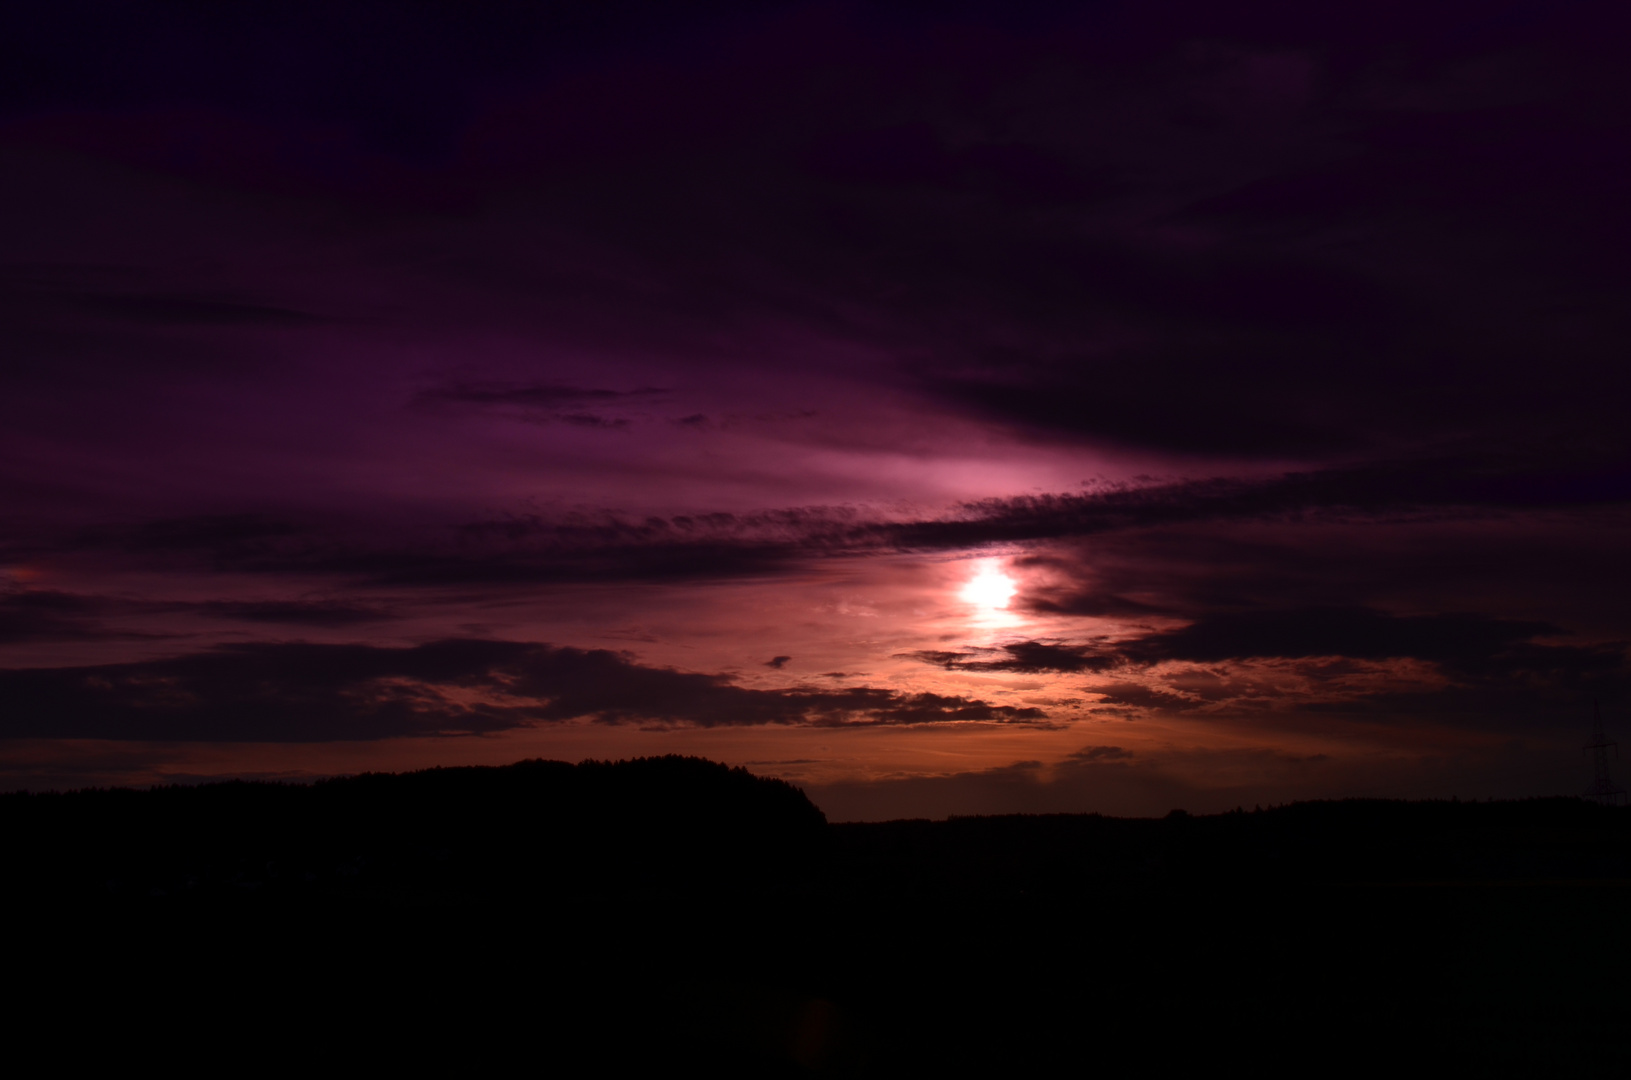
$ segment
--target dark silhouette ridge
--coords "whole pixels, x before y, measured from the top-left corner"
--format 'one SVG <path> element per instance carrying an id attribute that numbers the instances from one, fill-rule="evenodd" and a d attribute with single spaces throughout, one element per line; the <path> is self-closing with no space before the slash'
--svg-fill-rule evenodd
<path id="1" fill-rule="evenodd" d="M 670 756 L 614 762 L 523 761 L 506 767 L 439 768 L 403 774 L 365 774 L 304 784 L 241 781 L 140 790 L 116 789 L 0 796 L 0 816 L 14 837 L 12 867 L 28 867 L 27 884 L 14 880 L 13 891 L 143 897 L 211 897 L 269 890 L 285 895 L 340 889 L 387 888 L 415 891 L 596 890 L 663 883 L 673 885 L 783 870 L 791 857 L 806 857 L 826 818 L 796 787 L 698 758 Z"/>
<path id="2" fill-rule="evenodd" d="M 699 1069 L 724 1076 L 1130 1073 L 1247 1062 L 1258 1073 L 1295 1072 L 1322 1051 L 1374 1066 L 1397 1060 L 1545 1069 L 1625 1060 L 1625 897 L 1631 894 L 1631 810 L 1567 798 L 1498 802 L 1344 800 L 1156 819 L 1031 815 L 833 825 L 793 786 L 693 757 L 366 774 L 308 784 L 249 783 L 0 796 L 16 974 L 37 991 L 19 1013 L 19 1031 L 88 1024 L 119 1047 L 183 1018 L 201 1034 L 293 1067 L 314 1057 L 418 1068 L 493 1070 L 518 1053 L 571 1073 Z"/>

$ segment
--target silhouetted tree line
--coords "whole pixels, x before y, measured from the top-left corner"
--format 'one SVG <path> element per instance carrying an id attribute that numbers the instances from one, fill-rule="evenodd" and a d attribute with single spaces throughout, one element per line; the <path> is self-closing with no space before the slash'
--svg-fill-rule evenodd
<path id="1" fill-rule="evenodd" d="M 235 1045 L 277 1049 L 292 1068 L 342 1047 L 405 1067 L 490 1072 L 520 1049 L 587 1074 L 658 1073 L 686 1064 L 709 1075 L 1074 1075 L 1089 1066 L 1121 1076 L 1244 1060 L 1286 1072 L 1333 1048 L 1385 1066 L 1435 1046 L 1459 1065 L 1592 1068 L 1626 1059 L 1624 958 L 1631 943 L 1622 901 L 1631 871 L 1631 811 L 1566 798 L 1487 803 L 1368 801 L 1314 802 L 1204 816 L 1017 815 L 833 825 L 793 786 L 696 758 L 665 758 L 364 775 L 309 784 L 249 783 L 0 796 L 13 980 L 32 988 L 27 1023 L 121 1028 L 116 1050 L 188 1017 L 198 1032 L 228 1032 Z"/>
<path id="2" fill-rule="evenodd" d="M 887 879 L 892 889 L 985 894 L 1068 894 L 1104 889 L 1181 889 L 1213 883 L 1260 886 L 1288 883 L 1605 879 L 1631 877 L 1631 810 L 1568 797 L 1494 802 L 1366 800 L 1316 801 L 1201 816 L 1176 811 L 1161 819 L 1121 819 L 1089 814 L 954 817 L 944 822 L 908 821 L 837 826 L 844 839 L 835 849 L 845 868 L 841 876 L 859 882 Z"/>
<path id="3" fill-rule="evenodd" d="M 1177 811 L 1163 819 L 1119 819 L 1095 815 L 1017 815 L 828 826 L 821 812 L 793 785 L 697 758 L 671 756 L 615 762 L 526 761 L 504 767 L 439 768 L 403 774 L 366 774 L 305 784 L 248 782 L 0 796 L 9 895 L 162 897 L 375 891 L 385 896 L 470 897 L 508 891 L 558 898 L 621 892 L 691 895 L 751 885 L 846 895 L 932 892 L 990 896 L 1177 887 L 1206 882 L 1344 882 L 1469 879 L 1595 879 L 1631 876 L 1631 812 L 1571 798 L 1492 802 L 1345 800 L 1196 816 Z"/>
<path id="4" fill-rule="evenodd" d="M 0 796 L 0 820 L 10 841 L 6 862 L 12 895 L 103 894 L 136 897 L 220 896 L 341 890 L 380 890 L 435 895 L 484 894 L 498 889 L 578 895 L 614 889 L 680 890 L 756 876 L 781 876 L 808 860 L 825 827 L 824 815 L 794 786 L 697 758 L 672 756 L 615 762 L 526 761 L 504 767 L 439 768 L 404 774 L 367 774 L 306 784 L 248 782 Z"/>

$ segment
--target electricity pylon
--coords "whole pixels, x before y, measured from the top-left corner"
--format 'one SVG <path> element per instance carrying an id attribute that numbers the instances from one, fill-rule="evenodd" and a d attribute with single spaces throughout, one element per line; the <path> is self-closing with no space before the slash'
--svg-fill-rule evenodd
<path id="1" fill-rule="evenodd" d="M 1594 770 L 1594 780 L 1592 785 L 1584 795 L 1605 804 L 1620 805 L 1626 801 L 1626 789 L 1613 783 L 1608 766 L 1609 748 L 1613 747 L 1617 758 L 1617 742 L 1607 740 L 1603 730 L 1598 704 L 1594 701 L 1594 722 L 1592 739 L 1583 747 L 1583 752 L 1588 752 L 1593 756 Z"/>

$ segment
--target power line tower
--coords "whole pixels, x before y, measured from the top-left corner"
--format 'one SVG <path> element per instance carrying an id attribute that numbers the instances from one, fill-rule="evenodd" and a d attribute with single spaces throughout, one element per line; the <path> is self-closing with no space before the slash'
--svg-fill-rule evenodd
<path id="1" fill-rule="evenodd" d="M 1625 803 L 1627 795 L 1626 789 L 1615 784 L 1611 777 L 1608 764 L 1610 747 L 1614 748 L 1617 757 L 1617 742 L 1607 740 L 1603 730 L 1598 704 L 1594 701 L 1594 722 L 1592 739 L 1583 747 L 1583 752 L 1588 752 L 1592 755 L 1594 767 L 1594 782 L 1584 795 L 1605 804 L 1620 805 Z"/>

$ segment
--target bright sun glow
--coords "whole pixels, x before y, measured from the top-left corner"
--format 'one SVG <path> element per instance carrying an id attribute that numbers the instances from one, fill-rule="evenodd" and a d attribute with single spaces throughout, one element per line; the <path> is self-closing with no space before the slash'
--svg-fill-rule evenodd
<path id="1" fill-rule="evenodd" d="M 962 588 L 960 594 L 963 600 L 983 610 L 992 611 L 1006 608 L 1017 587 L 1016 582 L 1001 571 L 999 562 L 983 562 L 974 576 Z"/>

